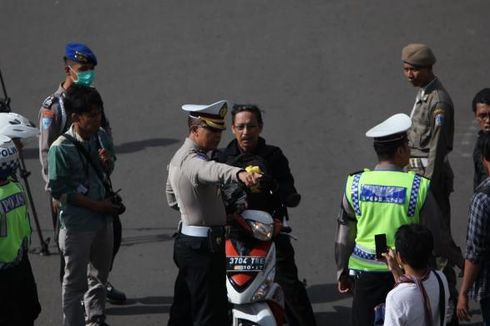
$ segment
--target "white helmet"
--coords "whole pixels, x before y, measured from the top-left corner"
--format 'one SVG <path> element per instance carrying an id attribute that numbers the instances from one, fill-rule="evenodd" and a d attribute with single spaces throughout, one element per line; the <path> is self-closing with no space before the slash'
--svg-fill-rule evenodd
<path id="1" fill-rule="evenodd" d="M 6 136 L 10 138 L 15 138 L 24 139 L 39 136 L 39 130 L 30 120 L 19 114 L 11 112 L 0 112 L 0 135 Z"/>
<path id="2" fill-rule="evenodd" d="M 18 167 L 18 152 L 16 147 L 13 141 L 8 137 L 0 134 L 0 178 L 4 179 L 15 174 Z"/>

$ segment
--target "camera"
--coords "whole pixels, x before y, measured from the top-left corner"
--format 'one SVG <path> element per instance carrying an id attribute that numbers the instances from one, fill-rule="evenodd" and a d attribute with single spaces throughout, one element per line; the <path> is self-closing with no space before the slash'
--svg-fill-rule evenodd
<path id="1" fill-rule="evenodd" d="M 123 214 L 126 210 L 126 208 L 124 204 L 123 203 L 122 197 L 117 193 L 119 192 L 112 192 L 109 197 L 110 198 L 113 205 L 118 207 L 117 214 L 118 215 L 119 215 Z"/>

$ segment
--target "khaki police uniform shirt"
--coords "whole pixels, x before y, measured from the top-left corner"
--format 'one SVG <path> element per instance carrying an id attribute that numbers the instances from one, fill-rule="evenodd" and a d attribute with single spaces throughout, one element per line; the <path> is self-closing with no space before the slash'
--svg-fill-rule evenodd
<path id="1" fill-rule="evenodd" d="M 420 89 L 417 95 L 415 104 L 411 114 L 412 126 L 408 133 L 409 145 L 411 149 L 411 156 L 414 158 L 422 158 L 427 159 L 425 167 L 413 170 L 432 180 L 434 173 L 438 174 L 443 173 L 443 164 L 448 164 L 447 156 L 453 147 L 454 127 L 454 110 L 452 101 L 449 95 L 437 77 L 424 88 Z"/>
<path id="2" fill-rule="evenodd" d="M 182 222 L 187 225 L 200 226 L 220 226 L 225 225 L 226 219 L 226 214 L 220 191 L 219 184 L 224 184 L 238 181 L 238 174 L 242 169 L 213 161 L 210 161 L 206 154 L 200 150 L 194 142 L 187 137 L 184 143 L 179 150 L 175 153 L 168 166 L 168 177 L 166 185 L 166 195 L 169 206 L 180 211 Z"/>

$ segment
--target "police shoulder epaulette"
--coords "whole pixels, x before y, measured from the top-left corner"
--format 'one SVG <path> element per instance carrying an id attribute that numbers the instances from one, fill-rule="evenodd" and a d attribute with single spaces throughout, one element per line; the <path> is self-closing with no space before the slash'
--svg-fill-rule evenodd
<path id="1" fill-rule="evenodd" d="M 197 158 L 207 161 L 209 160 L 208 156 L 206 155 L 207 154 L 199 151 L 196 151 L 195 153 Z"/>
<path id="2" fill-rule="evenodd" d="M 369 169 L 365 168 L 365 169 L 353 172 L 349 174 L 351 176 L 365 172 L 370 171 Z"/>
<path id="3" fill-rule="evenodd" d="M 53 104 L 53 103 L 57 102 L 58 99 L 59 98 L 53 95 L 50 95 L 44 100 L 42 106 L 45 108 L 50 108 Z"/>

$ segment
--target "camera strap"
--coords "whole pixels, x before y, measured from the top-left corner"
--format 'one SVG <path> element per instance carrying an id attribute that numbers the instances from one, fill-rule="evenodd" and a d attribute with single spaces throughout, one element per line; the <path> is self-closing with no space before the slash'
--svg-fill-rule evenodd
<path id="1" fill-rule="evenodd" d="M 70 135 L 66 133 L 62 135 L 69 141 L 76 146 L 77 150 L 82 154 L 90 165 L 91 165 L 95 172 L 97 176 L 100 180 L 104 186 L 104 187 L 109 194 L 114 192 L 113 191 L 112 184 L 110 179 L 108 175 L 100 171 L 100 170 L 93 161 L 89 153 L 77 139 Z"/>

